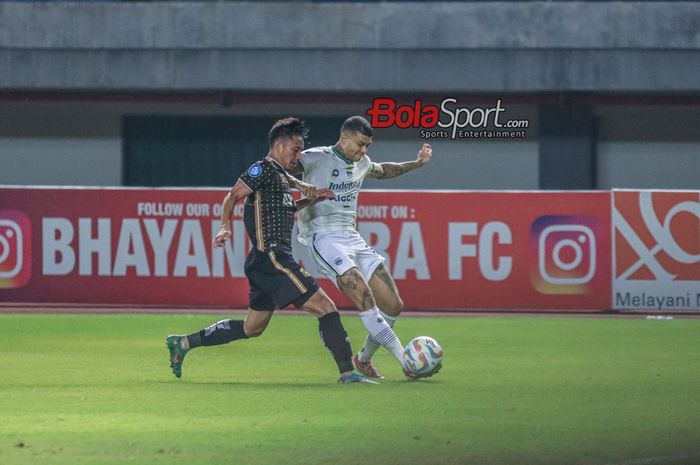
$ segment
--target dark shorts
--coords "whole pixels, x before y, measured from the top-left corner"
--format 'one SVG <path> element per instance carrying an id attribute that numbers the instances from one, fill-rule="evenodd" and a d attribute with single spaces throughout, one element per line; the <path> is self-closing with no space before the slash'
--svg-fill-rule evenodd
<path id="1" fill-rule="evenodd" d="M 294 259 L 290 252 L 282 250 L 276 250 L 263 252 L 253 249 L 248 256 L 245 263 L 245 273 L 248 279 L 250 287 L 249 300 L 249 308 L 253 310 L 266 311 L 271 311 L 277 308 L 283 308 L 290 304 L 300 307 L 320 288 L 315 281 Z"/>

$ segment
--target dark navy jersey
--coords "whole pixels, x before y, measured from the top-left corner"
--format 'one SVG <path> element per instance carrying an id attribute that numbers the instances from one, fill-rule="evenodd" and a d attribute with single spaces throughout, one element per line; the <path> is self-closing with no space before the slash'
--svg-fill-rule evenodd
<path id="1" fill-rule="evenodd" d="M 246 198 L 244 213 L 244 222 L 248 233 L 255 248 L 260 251 L 266 251 L 277 248 L 281 248 L 291 250 L 292 231 L 296 209 L 296 204 L 292 196 L 288 179 L 284 169 L 280 164 L 268 157 L 253 164 L 238 179 L 254 192 Z"/>

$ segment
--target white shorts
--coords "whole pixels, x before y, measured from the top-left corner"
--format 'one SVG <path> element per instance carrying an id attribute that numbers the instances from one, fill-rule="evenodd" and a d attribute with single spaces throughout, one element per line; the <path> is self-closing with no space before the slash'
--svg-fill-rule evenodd
<path id="1" fill-rule="evenodd" d="M 317 233 L 308 238 L 308 246 L 311 254 L 319 269 L 337 285 L 337 277 L 356 266 L 368 282 L 378 266 L 386 260 L 369 246 L 357 231 L 334 231 L 336 232 Z"/>

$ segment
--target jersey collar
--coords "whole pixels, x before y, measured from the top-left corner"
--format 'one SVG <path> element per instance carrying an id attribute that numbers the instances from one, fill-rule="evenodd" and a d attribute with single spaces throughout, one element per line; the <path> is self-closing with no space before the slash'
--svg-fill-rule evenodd
<path id="1" fill-rule="evenodd" d="M 272 162 L 274 166 L 275 166 L 280 170 L 285 171 L 281 164 L 272 158 L 268 156 L 266 159 Z"/>
<path id="2" fill-rule="evenodd" d="M 333 154 L 349 165 L 353 164 L 353 162 L 345 157 L 345 156 L 333 146 L 331 146 L 331 150 Z"/>

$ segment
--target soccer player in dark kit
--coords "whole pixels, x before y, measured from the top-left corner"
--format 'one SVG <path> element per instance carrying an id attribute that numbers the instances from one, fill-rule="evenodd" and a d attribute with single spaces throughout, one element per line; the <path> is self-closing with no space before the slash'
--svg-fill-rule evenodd
<path id="1" fill-rule="evenodd" d="M 268 135 L 270 149 L 267 157 L 253 164 L 240 177 L 223 201 L 220 230 L 214 240 L 214 246 L 220 247 L 231 238 L 230 216 L 236 203 L 245 198 L 244 222 L 253 247 L 245 262 L 245 271 L 250 287 L 248 315 L 244 320 L 222 320 L 206 328 L 188 335 L 171 335 L 166 338 L 172 371 L 179 379 L 182 374 L 182 363 L 188 351 L 197 347 L 225 344 L 236 340 L 259 336 L 263 333 L 276 309 L 292 304 L 317 316 L 322 341 L 332 354 L 340 372 L 339 383 L 376 383 L 353 370 L 352 351 L 348 337 L 334 303 L 307 272 L 293 260 L 291 241 L 295 212 L 319 201 L 335 198 L 333 192 L 328 189 L 319 189 L 298 180 L 286 172 L 296 167 L 303 149 L 307 131 L 302 120 L 290 117 L 275 122 Z M 306 198 L 295 202 L 292 197 L 290 187 L 299 189 Z"/>

